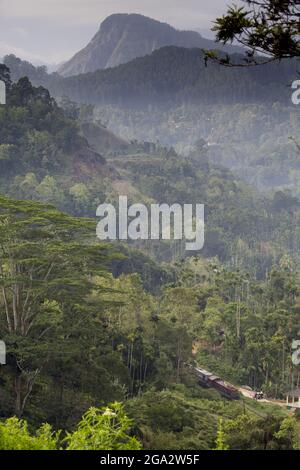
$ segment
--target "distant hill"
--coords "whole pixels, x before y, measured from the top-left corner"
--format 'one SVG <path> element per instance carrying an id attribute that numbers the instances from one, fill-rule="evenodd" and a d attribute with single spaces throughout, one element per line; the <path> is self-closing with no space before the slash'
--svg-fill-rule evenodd
<path id="1" fill-rule="evenodd" d="M 287 105 L 291 102 L 291 85 L 298 75 L 299 66 L 297 60 L 286 60 L 271 63 L 262 67 L 228 68 L 213 62 L 209 62 L 205 65 L 203 53 L 199 48 L 185 48 L 173 46 L 166 46 L 146 56 L 138 58 L 116 67 L 65 78 L 56 73 L 48 74 L 44 68 L 34 66 L 11 55 L 4 58 L 4 63 L 9 67 L 13 81 L 17 81 L 20 77 L 27 76 L 35 86 L 43 86 L 50 90 L 51 94 L 57 98 L 67 96 L 75 102 L 96 105 L 108 105 L 121 106 L 133 108 L 157 105 L 161 107 L 169 106 L 173 107 L 182 104 L 204 104 L 215 105 L 242 103 L 269 103 L 280 102 Z M 232 60 L 241 61 L 244 56 L 238 55 L 233 55 Z"/>
<path id="2" fill-rule="evenodd" d="M 228 68 L 210 62 L 206 68 L 202 51 L 197 48 L 190 49 L 168 46 L 155 51 L 152 54 L 113 68 L 61 79 L 55 78 L 46 83 L 54 96 L 68 95 L 72 100 L 95 105 L 106 104 L 122 105 L 132 107 L 158 104 L 160 105 L 186 103 L 224 104 L 229 103 L 273 102 L 281 101 L 286 103 L 290 102 L 291 89 L 289 85 L 297 78 L 298 65 L 296 61 L 284 61 L 267 65 L 262 67 Z M 240 60 L 240 56 L 233 56 L 233 60 Z"/>
<path id="3" fill-rule="evenodd" d="M 138 57 L 144 56 L 164 46 L 172 45 L 182 47 L 191 48 L 196 47 L 206 49 L 219 49 L 231 53 L 241 51 L 240 48 L 232 46 L 224 46 L 213 41 L 203 38 L 198 32 L 190 31 L 179 31 L 169 25 L 138 14 L 114 14 L 105 19 L 102 23 L 99 30 L 88 45 L 67 62 L 59 67 L 58 71 L 61 75 L 66 76 L 76 75 L 116 66 Z"/>

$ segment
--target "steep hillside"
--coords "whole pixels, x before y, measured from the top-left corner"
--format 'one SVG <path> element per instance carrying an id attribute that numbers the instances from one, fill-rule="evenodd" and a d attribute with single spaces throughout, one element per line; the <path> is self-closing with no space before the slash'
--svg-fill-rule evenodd
<path id="1" fill-rule="evenodd" d="M 67 62 L 58 69 L 59 73 L 64 76 L 69 76 L 98 70 L 116 66 L 120 64 L 125 63 L 135 58 L 146 55 L 164 46 L 172 45 L 190 48 L 191 47 L 197 47 L 205 49 L 216 49 L 216 48 L 230 52 L 238 51 L 238 47 L 225 47 L 215 43 L 202 37 L 199 33 L 191 31 L 179 31 L 169 25 L 138 14 L 114 14 L 105 19 L 101 25 L 99 30 L 88 45 Z"/>
<path id="2" fill-rule="evenodd" d="M 93 149 L 102 154 L 110 154 L 126 152 L 130 150 L 130 143 L 116 135 L 104 126 L 96 123 L 90 122 L 84 122 L 81 126 L 82 131 L 84 135 Z"/>
<path id="3" fill-rule="evenodd" d="M 89 146 L 87 139 L 82 135 L 79 125 L 74 119 L 69 119 L 44 87 L 34 88 L 26 77 L 11 85 L 7 69 L 3 65 L 2 72 L 6 70 L 6 76 L 0 74 L 0 78 L 5 78 L 7 83 L 7 104 L 0 107 L 0 191 L 18 195 L 27 199 L 38 199 L 55 204 L 70 211 L 76 211 L 78 192 L 84 183 L 96 177 L 100 182 L 106 178 L 114 178 L 117 174 L 107 163 L 104 157 L 95 150 Z M 68 195 L 63 205 L 61 197 L 64 192 Z"/>

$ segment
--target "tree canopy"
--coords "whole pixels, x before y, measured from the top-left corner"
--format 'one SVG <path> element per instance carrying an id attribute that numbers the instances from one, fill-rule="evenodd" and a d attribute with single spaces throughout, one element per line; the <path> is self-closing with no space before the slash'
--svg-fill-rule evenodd
<path id="1" fill-rule="evenodd" d="M 242 7 L 235 5 L 229 7 L 226 14 L 216 19 L 215 25 L 213 29 L 216 33 L 217 40 L 223 43 L 236 42 L 247 48 L 247 58 L 244 60 L 243 65 L 249 65 L 278 59 L 299 57 L 300 53 L 299 33 L 300 17 L 300 4 L 298 0 L 242 0 L 246 5 Z M 261 58 L 257 61 L 255 57 L 256 53 L 263 54 L 267 59 Z M 225 64 L 232 64 L 228 56 L 224 59 L 220 59 Z"/>

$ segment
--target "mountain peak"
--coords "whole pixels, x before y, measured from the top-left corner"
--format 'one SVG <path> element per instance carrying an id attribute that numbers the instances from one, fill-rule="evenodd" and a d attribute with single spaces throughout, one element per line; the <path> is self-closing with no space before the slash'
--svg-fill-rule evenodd
<path id="1" fill-rule="evenodd" d="M 143 21 L 154 21 L 160 23 L 162 23 L 159 21 L 151 18 L 141 14 L 135 13 L 116 13 L 109 15 L 102 23 L 103 25 L 112 21 L 126 21 L 130 20 Z"/>
<path id="2" fill-rule="evenodd" d="M 75 75 L 112 67 L 128 62 L 133 59 L 144 56 L 162 47 L 174 45 L 174 46 L 190 48 L 196 47 L 206 49 L 217 49 L 226 50 L 226 52 L 236 52 L 241 49 L 230 46 L 224 46 L 217 44 L 213 41 L 205 39 L 198 33 L 194 31 L 180 31 L 169 25 L 142 15 L 134 13 L 120 13 L 110 15 L 101 24 L 99 30 L 88 45 L 67 62 L 60 67 L 58 71 L 61 75 L 66 76 Z"/>

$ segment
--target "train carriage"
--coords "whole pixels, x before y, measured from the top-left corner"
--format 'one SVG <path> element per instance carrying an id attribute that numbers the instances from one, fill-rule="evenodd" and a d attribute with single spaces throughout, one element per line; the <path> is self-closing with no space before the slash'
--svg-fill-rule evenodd
<path id="1" fill-rule="evenodd" d="M 212 388 L 216 389 L 219 393 L 227 399 L 236 400 L 240 399 L 240 394 L 237 388 L 231 384 L 224 381 L 218 376 L 211 373 L 204 369 L 197 367 L 189 366 L 198 380 L 200 385 L 207 388 Z"/>

